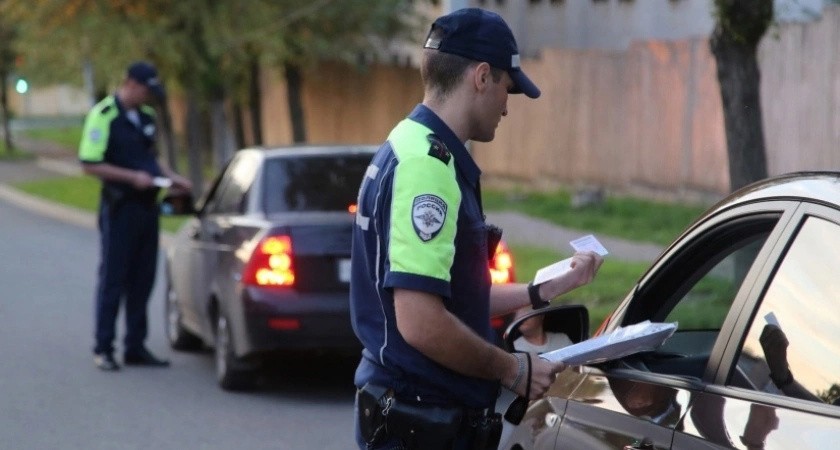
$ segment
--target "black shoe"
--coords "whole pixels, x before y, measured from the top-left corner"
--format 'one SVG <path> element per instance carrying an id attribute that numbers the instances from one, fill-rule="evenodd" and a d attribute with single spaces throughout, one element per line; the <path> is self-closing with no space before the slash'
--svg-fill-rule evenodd
<path id="1" fill-rule="evenodd" d="M 168 360 L 159 359 L 147 350 L 144 348 L 136 352 L 126 352 L 124 355 L 123 361 L 125 365 L 143 366 L 162 367 L 166 367 L 170 365 Z"/>
<path id="2" fill-rule="evenodd" d="M 105 371 L 118 371 L 120 367 L 113 357 L 112 353 L 94 353 L 94 363 L 100 370 Z"/>

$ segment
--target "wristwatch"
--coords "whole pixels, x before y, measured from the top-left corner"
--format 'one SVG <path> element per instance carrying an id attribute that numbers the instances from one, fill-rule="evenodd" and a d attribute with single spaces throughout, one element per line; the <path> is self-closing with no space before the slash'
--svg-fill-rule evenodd
<path id="1" fill-rule="evenodd" d="M 528 293 L 533 310 L 541 309 L 550 305 L 550 301 L 544 299 L 540 296 L 539 289 L 539 285 L 534 285 L 533 282 L 528 282 L 527 289 Z"/>

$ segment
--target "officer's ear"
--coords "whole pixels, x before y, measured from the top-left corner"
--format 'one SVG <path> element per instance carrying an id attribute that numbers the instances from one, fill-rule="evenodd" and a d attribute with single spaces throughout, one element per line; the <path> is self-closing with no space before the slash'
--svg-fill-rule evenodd
<path id="1" fill-rule="evenodd" d="M 477 91 L 482 92 L 487 89 L 487 88 L 492 81 L 491 69 L 488 63 L 482 62 L 475 66 L 472 73 L 474 84 Z"/>

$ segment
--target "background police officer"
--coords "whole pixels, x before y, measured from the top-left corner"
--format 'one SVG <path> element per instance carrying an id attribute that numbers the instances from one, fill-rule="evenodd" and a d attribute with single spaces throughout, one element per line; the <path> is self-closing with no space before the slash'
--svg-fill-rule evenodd
<path id="1" fill-rule="evenodd" d="M 125 299 L 126 334 L 124 341 L 123 363 L 131 365 L 168 366 L 169 362 L 157 358 L 148 351 L 144 344 L 147 333 L 147 304 L 155 280 L 159 234 L 158 189 L 154 182 L 154 177 L 166 177 L 172 181 L 172 190 L 191 191 L 191 183 L 158 162 L 155 147 L 156 132 L 153 108 L 146 105 L 154 98 L 163 100 L 164 92 L 155 67 L 147 62 L 136 62 L 128 67 L 126 77 L 115 94 L 107 97 L 94 106 L 86 118 L 79 152 L 79 156 L 84 172 L 102 179 L 102 190 L 99 214 L 99 226 L 101 241 L 101 256 L 96 293 L 94 362 L 100 369 L 108 371 L 118 370 L 119 366 L 113 356 L 116 320 L 121 299 Z"/>
<path id="2" fill-rule="evenodd" d="M 468 140 L 491 141 L 501 118 L 507 114 L 508 93 L 523 93 L 534 99 L 541 93 L 520 68 L 514 35 L 499 15 L 479 9 L 461 9 L 436 20 L 426 41 L 421 70 L 425 91 L 423 100 L 406 119 L 399 123 L 374 157 L 361 186 L 353 244 L 351 290 L 352 324 L 365 349 L 354 379 L 357 387 L 357 443 L 363 448 L 424 447 L 396 431 L 404 424 L 391 422 L 394 404 L 410 404 L 409 410 L 427 411 L 410 418 L 412 431 L 445 437 L 453 430 L 433 424 L 423 429 L 424 417 L 459 407 L 467 418 L 493 405 L 501 385 L 532 399 L 541 397 L 565 365 L 506 352 L 494 345 L 490 317 L 505 314 L 527 305 L 544 306 L 549 299 L 592 281 L 603 259 L 593 252 L 575 253 L 571 272 L 537 286 L 521 284 L 491 286 L 488 268 L 488 252 L 497 240 L 489 240 L 481 205 L 478 167 L 464 146 Z M 391 409 L 385 429 L 365 419 L 370 414 L 366 397 L 384 387 L 390 400 L 381 402 Z M 427 445 L 472 448 L 475 437 L 467 427 L 455 431 L 456 438 Z"/>

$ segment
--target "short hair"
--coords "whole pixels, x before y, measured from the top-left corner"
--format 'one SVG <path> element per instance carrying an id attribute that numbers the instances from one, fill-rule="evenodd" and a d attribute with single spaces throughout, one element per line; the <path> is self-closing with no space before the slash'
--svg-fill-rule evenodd
<path id="1" fill-rule="evenodd" d="M 457 55 L 430 49 L 425 49 L 421 66 L 421 76 L 425 89 L 439 100 L 446 99 L 461 81 L 466 71 L 480 62 Z M 491 67 L 491 78 L 495 84 L 500 82 L 505 70 Z M 442 39 L 443 30 L 435 27 L 429 35 L 429 39 Z"/>

